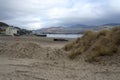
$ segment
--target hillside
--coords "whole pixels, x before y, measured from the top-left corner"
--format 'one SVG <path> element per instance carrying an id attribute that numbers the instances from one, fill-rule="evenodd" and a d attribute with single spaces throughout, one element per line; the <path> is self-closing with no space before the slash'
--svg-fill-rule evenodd
<path id="1" fill-rule="evenodd" d="M 3 26 L 9 26 L 9 25 L 3 22 L 0 22 L 0 27 Z"/>
<path id="2" fill-rule="evenodd" d="M 110 23 L 101 25 L 102 26 L 110 26 L 108 27 L 120 26 L 120 23 Z"/>
<path id="3" fill-rule="evenodd" d="M 96 25 L 97 26 L 93 25 L 89 25 L 79 24 L 72 24 L 71 26 L 71 24 L 63 26 L 56 27 L 52 27 L 44 28 L 38 30 L 32 31 L 37 34 L 46 33 L 54 33 L 52 34 L 57 33 L 67 33 L 65 34 L 73 33 L 74 34 L 79 33 L 83 34 L 85 31 L 89 30 L 93 30 L 97 31 L 105 28 L 111 28 L 115 26 L 119 26 L 120 24 L 118 23 L 107 23 L 109 24 Z"/>
<path id="4" fill-rule="evenodd" d="M 5 30 L 9 25 L 3 22 L 0 22 L 0 34 L 5 32 Z"/>
<path id="5" fill-rule="evenodd" d="M 71 33 L 75 34 L 79 33 L 83 33 L 87 30 L 91 29 L 92 30 L 97 30 L 98 28 L 99 27 L 89 26 L 79 25 L 81 26 L 76 25 L 73 25 L 65 27 L 62 26 L 58 27 L 54 27 L 44 28 L 34 31 L 34 32 L 38 34 L 43 33 L 54 33 L 52 34 L 57 33 L 62 33 L 60 34 L 64 33 L 67 34 Z"/>
<path id="6" fill-rule="evenodd" d="M 2 22 L 0 22 L 0 34 L 5 34 L 6 29 L 8 28 L 6 27 L 12 27 L 18 29 L 18 35 L 26 35 L 27 33 L 27 35 L 33 32 L 30 31 L 25 29 L 24 29 L 14 26 L 12 26 L 6 23 Z"/>
<path id="7" fill-rule="evenodd" d="M 111 29 L 102 30 L 98 32 L 91 31 L 87 31 L 82 38 L 79 38 L 71 43 L 67 44 L 64 48 L 65 50 L 69 52 L 69 54 L 68 54 L 71 59 L 74 59 L 80 55 L 83 55 L 85 60 L 87 61 L 91 61 L 95 60 L 96 57 L 104 56 L 108 55 L 106 56 L 110 56 L 118 53 L 120 54 L 120 27 L 116 27 Z"/>

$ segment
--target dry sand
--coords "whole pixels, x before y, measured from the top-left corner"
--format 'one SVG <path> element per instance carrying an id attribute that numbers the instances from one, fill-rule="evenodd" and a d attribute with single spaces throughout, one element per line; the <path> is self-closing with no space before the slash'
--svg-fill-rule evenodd
<path id="1" fill-rule="evenodd" d="M 52 38 L 42 38 L 31 36 L 28 37 L 24 36 L 20 37 L 0 37 L 0 80 L 120 80 L 120 55 L 115 55 L 112 57 L 104 57 L 103 62 L 99 63 L 101 62 L 88 63 L 83 61 L 82 57 L 74 60 L 69 60 L 66 53 L 61 49 L 64 45 L 68 43 L 69 42 L 54 42 Z M 100 59 L 102 58 L 97 58 Z"/>

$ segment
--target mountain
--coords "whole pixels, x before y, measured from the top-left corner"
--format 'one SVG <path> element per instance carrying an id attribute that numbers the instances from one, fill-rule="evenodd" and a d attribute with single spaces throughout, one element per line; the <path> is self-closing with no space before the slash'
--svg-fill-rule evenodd
<path id="1" fill-rule="evenodd" d="M 33 33 L 41 34 L 43 33 L 47 34 L 45 33 L 63 33 L 63 32 L 65 29 L 65 27 L 50 27 L 48 28 L 44 28 L 37 30 L 33 31 Z"/>
<path id="2" fill-rule="evenodd" d="M 109 24 L 104 24 L 99 26 L 99 30 L 104 29 L 112 28 L 115 27 L 120 26 L 120 23 L 107 23 Z"/>
<path id="3" fill-rule="evenodd" d="M 70 25 L 72 24 L 69 25 L 57 27 L 55 27 L 44 28 L 37 30 L 33 31 L 33 33 L 37 34 L 41 34 L 45 33 L 43 34 L 54 33 L 62 33 L 60 34 L 64 33 L 69 34 L 70 33 L 71 35 L 71 33 L 75 34 L 79 33 L 83 33 L 88 30 L 97 30 L 95 31 L 100 30 L 106 28 L 106 27 L 109 28 L 117 26 L 120 26 L 120 23 L 107 23 L 109 24 L 97 25 L 99 26 L 89 25 L 80 24 L 76 24 Z"/>
<path id="4" fill-rule="evenodd" d="M 77 28 L 82 27 L 80 28 L 85 28 L 96 27 L 92 25 L 90 25 L 78 24 L 74 24 L 72 25 L 68 25 L 68 27 L 73 28 Z"/>
<path id="5" fill-rule="evenodd" d="M 107 23 L 109 24 L 104 24 L 100 26 L 111 26 L 109 27 L 116 26 L 120 26 L 120 23 Z"/>
<path id="6" fill-rule="evenodd" d="M 0 22 L 0 27 L 3 26 L 4 26 L 8 27 L 9 25 L 3 22 Z"/>
<path id="7" fill-rule="evenodd" d="M 91 26 L 79 24 L 75 24 L 77 25 L 73 25 L 63 26 L 65 27 L 62 26 L 58 27 L 54 27 L 44 28 L 34 31 L 33 32 L 33 33 L 38 34 L 48 34 L 48 33 L 52 34 L 53 32 L 53 34 L 55 33 L 58 34 L 56 33 L 61 34 L 65 34 L 63 33 L 68 34 L 74 33 L 73 34 L 83 33 L 87 30 L 91 30 L 89 29 L 96 30 L 97 28 L 97 26 Z"/>

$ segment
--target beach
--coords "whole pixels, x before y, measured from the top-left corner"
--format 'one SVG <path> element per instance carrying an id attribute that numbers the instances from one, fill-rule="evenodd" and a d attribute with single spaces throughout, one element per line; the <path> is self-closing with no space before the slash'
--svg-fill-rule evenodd
<path id="1" fill-rule="evenodd" d="M 69 39 L 69 41 L 53 41 L 54 38 L 39 37 L 33 36 L 22 36 L 18 37 L 4 36 L 0 36 L 0 80 L 120 80 L 120 55 L 115 55 L 111 57 L 106 57 L 102 58 L 103 60 L 103 62 L 99 63 L 98 62 L 90 63 L 84 61 L 81 55 L 80 57 L 79 57 L 74 60 L 70 60 L 67 55 L 67 51 L 66 53 L 62 48 L 67 44 L 72 41 L 73 41 L 73 39 Z"/>

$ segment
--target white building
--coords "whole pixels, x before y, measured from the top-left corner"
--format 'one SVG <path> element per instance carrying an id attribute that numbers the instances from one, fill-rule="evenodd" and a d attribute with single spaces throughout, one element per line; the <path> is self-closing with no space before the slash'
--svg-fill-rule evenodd
<path id="1" fill-rule="evenodd" d="M 13 27 L 10 27 L 6 28 L 6 33 L 5 31 L 6 35 L 9 35 L 14 36 L 16 34 L 17 36 L 18 32 L 18 29 Z"/>

